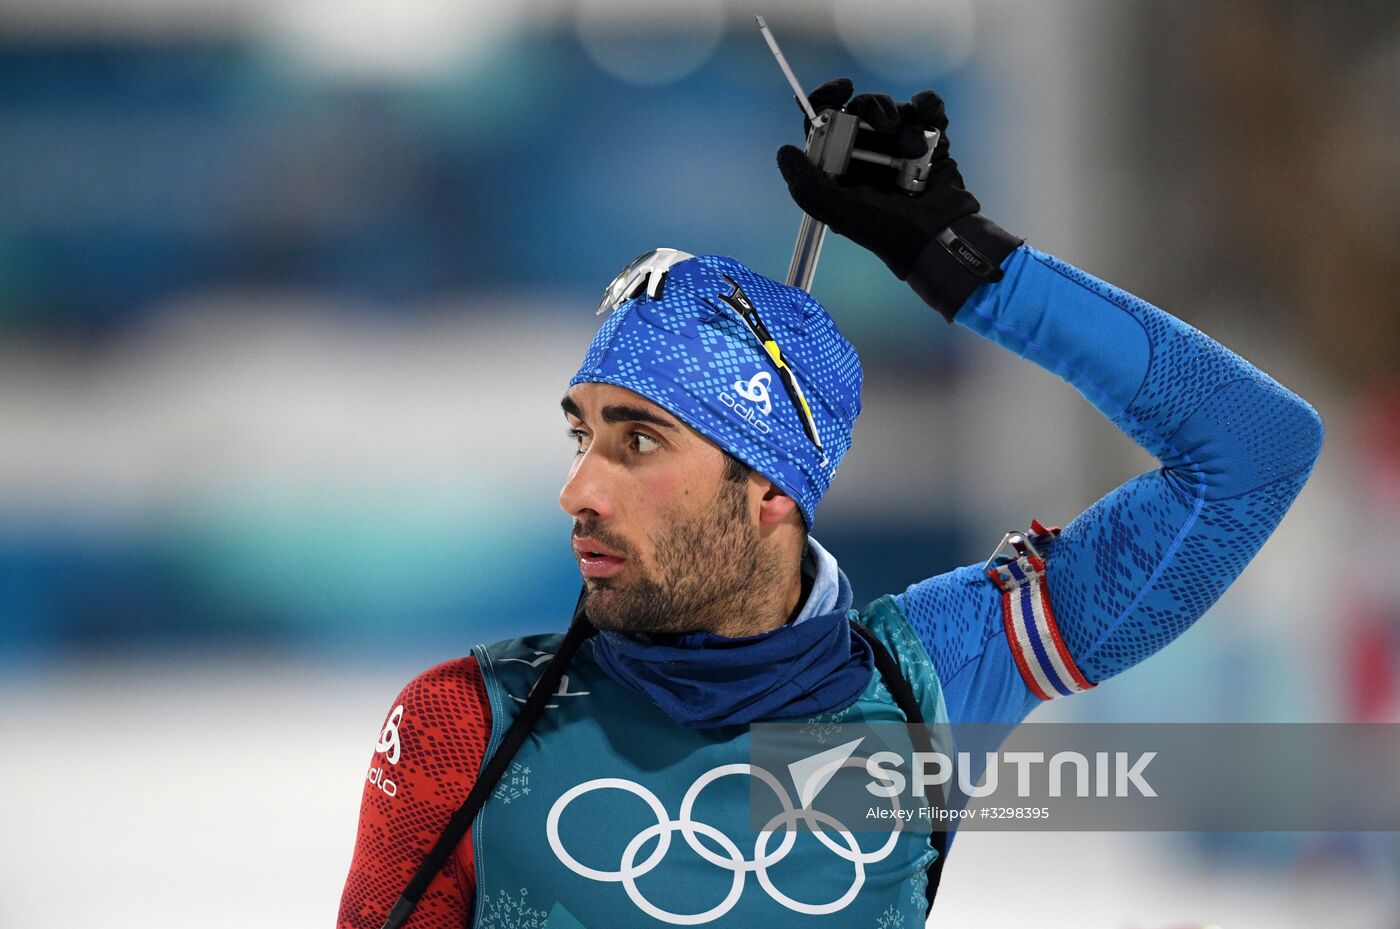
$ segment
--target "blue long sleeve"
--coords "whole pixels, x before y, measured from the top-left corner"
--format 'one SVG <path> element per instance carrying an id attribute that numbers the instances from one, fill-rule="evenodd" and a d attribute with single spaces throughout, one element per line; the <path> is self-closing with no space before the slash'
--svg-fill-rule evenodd
<path id="1" fill-rule="evenodd" d="M 1070 522 L 1045 554 L 1045 581 L 1065 645 L 1086 679 L 1096 684 L 1155 653 L 1201 617 L 1258 552 L 1306 481 L 1321 448 L 1323 430 L 1319 417 L 1308 404 L 1221 344 L 1157 308 L 1034 248 L 1020 246 L 1003 264 L 1004 280 L 980 287 L 957 313 L 955 321 L 1064 378 L 1127 435 L 1161 461 L 1161 467 L 1128 480 Z M 1002 627 L 1000 591 L 983 575 L 977 563 L 919 582 L 896 597 L 937 668 L 953 722 L 1016 722 L 1039 703 L 1020 676 Z"/>

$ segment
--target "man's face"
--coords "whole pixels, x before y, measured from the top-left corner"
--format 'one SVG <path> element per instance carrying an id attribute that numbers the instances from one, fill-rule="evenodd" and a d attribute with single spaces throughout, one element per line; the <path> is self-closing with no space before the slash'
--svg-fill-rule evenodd
<path id="1" fill-rule="evenodd" d="M 562 508 L 573 518 L 573 549 L 588 589 L 587 614 L 597 627 L 627 632 L 678 632 L 717 628 L 750 601 L 751 587 L 761 582 L 759 533 L 756 512 L 761 491 L 752 479 L 726 480 L 728 459 L 718 447 L 650 401 L 625 388 L 599 383 L 581 383 L 568 390 L 562 404 L 577 451 L 559 499 Z M 602 551 L 608 557 L 594 558 L 591 551 Z"/>

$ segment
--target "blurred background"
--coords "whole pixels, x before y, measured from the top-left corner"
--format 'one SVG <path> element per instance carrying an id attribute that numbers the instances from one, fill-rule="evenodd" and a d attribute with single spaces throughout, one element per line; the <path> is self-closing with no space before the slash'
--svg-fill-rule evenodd
<path id="1" fill-rule="evenodd" d="M 0 6 L 0 723 L 8 798 L 0 829 L 0 927 L 331 926 L 352 848 L 363 772 L 389 702 L 408 677 L 477 643 L 565 625 L 579 583 L 557 497 L 572 454 L 557 403 L 599 321 L 592 313 L 604 284 L 631 256 L 659 245 L 733 255 L 775 278 L 784 273 L 799 217 L 771 161 L 776 147 L 800 140 L 800 117 L 751 17 L 763 12 L 807 88 L 838 74 L 902 98 L 931 85 L 948 99 L 954 153 L 986 213 L 1035 244 L 1170 310 L 1255 362 L 1319 409 L 1329 436 L 1316 472 L 1273 539 L 1206 619 L 1155 660 L 1038 718 L 1189 721 L 1400 721 L 1400 562 L 1392 539 L 1400 527 L 1400 313 L 1400 8 L 1392 2 L 1013 0 L 686 0 L 457 0 L 9 0 Z M 823 505 L 813 534 L 836 554 L 862 602 L 953 566 L 983 560 L 1005 531 L 1037 517 L 1059 525 L 1152 461 L 1060 380 L 937 318 L 870 256 L 832 236 L 813 287 L 863 355 L 867 388 L 855 446 Z M 932 925 L 1400 927 L 1400 857 L 1394 835 L 967 834 L 952 855 Z M 1023 892 L 1002 891 L 1009 867 Z"/>

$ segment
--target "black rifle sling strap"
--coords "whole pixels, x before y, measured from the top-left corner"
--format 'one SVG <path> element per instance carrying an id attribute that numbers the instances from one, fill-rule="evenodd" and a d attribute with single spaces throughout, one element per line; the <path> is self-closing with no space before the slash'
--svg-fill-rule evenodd
<path id="1" fill-rule="evenodd" d="M 911 685 L 904 676 L 896 660 L 875 635 L 858 622 L 851 622 L 852 629 L 864 639 L 871 648 L 876 668 L 894 700 L 906 719 L 915 750 L 932 755 L 934 751 L 931 735 Z M 934 828 L 929 839 L 938 855 L 928 869 L 926 917 L 931 910 L 941 878 L 949 836 L 949 831 Z M 937 812 L 944 806 L 941 794 L 935 786 L 931 791 L 925 788 L 925 799 L 930 811 L 930 822 L 936 822 Z"/>
<path id="2" fill-rule="evenodd" d="M 448 860 L 528 735 L 550 698 L 554 696 L 567 666 L 582 643 L 597 632 L 584 613 L 586 586 L 579 597 L 570 627 L 559 649 L 546 665 L 519 714 L 507 730 L 499 746 L 484 767 L 466 799 L 453 816 L 389 912 L 381 929 L 400 929 L 406 922 L 434 877 Z"/>
<path id="3" fill-rule="evenodd" d="M 580 595 L 570 627 L 559 649 L 546 665 L 519 714 L 508 729 L 495 753 L 490 758 L 462 805 L 453 816 L 391 909 L 381 929 L 402 929 L 435 875 L 440 871 L 468 829 L 536 722 L 549 698 L 554 695 L 565 670 L 580 646 L 597 631 L 584 614 L 586 588 Z M 917 741 L 916 750 L 932 752 L 931 739 L 911 687 L 893 657 L 871 633 L 857 622 L 851 626 L 871 647 L 877 669 L 900 709 L 904 714 Z M 930 840 L 939 855 L 929 868 L 926 895 L 931 908 L 941 874 L 948 832 L 934 831 Z M 926 797 L 931 806 L 941 801 Z"/>

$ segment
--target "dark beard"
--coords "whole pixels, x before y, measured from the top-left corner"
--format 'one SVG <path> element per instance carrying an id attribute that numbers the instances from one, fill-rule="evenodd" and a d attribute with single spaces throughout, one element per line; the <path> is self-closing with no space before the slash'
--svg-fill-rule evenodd
<path id="1" fill-rule="evenodd" d="M 668 525 L 654 547 L 655 573 L 627 578 L 619 586 L 612 577 L 591 580 L 585 611 L 598 628 L 627 633 L 669 634 L 713 629 L 751 601 L 754 588 L 762 579 L 758 530 L 748 522 L 746 483 L 722 480 L 713 508 L 714 520 Z M 582 533 L 606 542 L 606 536 L 586 527 Z"/>

